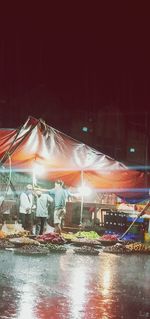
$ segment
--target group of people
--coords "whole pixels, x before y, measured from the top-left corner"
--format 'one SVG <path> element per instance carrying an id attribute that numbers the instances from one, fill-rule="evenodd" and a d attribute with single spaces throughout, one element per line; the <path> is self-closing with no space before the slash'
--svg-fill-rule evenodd
<path id="1" fill-rule="evenodd" d="M 64 184 L 62 180 L 57 180 L 55 183 L 55 187 L 49 190 L 42 189 L 37 187 L 34 187 L 30 184 L 27 185 L 25 191 L 22 192 L 20 196 L 19 214 L 19 218 L 22 225 L 24 229 L 29 231 L 33 234 L 33 227 L 35 223 L 35 229 L 36 229 L 35 233 L 41 235 L 44 231 L 46 222 L 48 218 L 48 208 L 50 203 L 54 202 L 54 225 L 56 233 L 61 234 L 61 229 L 62 219 L 64 218 L 66 211 L 66 202 L 70 196 L 73 196 L 69 191 L 64 188 Z"/>

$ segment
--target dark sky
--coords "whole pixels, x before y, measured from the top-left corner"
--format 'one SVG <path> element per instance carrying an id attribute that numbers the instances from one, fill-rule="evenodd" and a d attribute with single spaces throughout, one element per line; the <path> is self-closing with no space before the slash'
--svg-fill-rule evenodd
<path id="1" fill-rule="evenodd" d="M 150 98 L 150 90 L 149 21 L 149 11 L 144 4 L 133 4 L 122 2 L 107 1 L 97 8 L 92 2 L 90 6 L 84 5 L 77 7 L 74 2 L 71 7 L 66 7 L 55 4 L 55 8 L 45 6 L 41 3 L 26 7 L 22 3 L 20 7 L 7 3 L 1 12 L 0 63 L 0 103 L 1 125 L 6 126 L 9 118 L 9 125 L 15 126 L 30 114 L 50 121 L 50 110 L 44 100 L 39 107 L 37 93 L 43 87 L 45 91 L 45 99 L 54 98 L 59 101 L 59 112 L 72 112 L 71 108 L 84 112 L 100 112 L 102 107 L 111 105 L 114 109 L 119 108 L 121 112 L 139 114 L 149 110 Z M 30 103 L 24 107 L 23 100 L 32 96 L 32 108 Z M 34 92 L 36 92 L 34 100 Z"/>

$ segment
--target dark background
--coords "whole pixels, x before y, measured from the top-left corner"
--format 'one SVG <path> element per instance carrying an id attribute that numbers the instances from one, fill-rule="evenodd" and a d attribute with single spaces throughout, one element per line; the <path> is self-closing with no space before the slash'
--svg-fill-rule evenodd
<path id="1" fill-rule="evenodd" d="M 105 1 L 105 3 L 100 2 L 98 6 L 92 3 L 88 4 L 79 4 L 73 3 L 69 5 L 57 3 L 47 6 L 42 3 L 33 3 L 29 5 L 7 2 L 1 7 L 0 32 L 0 127 L 16 127 L 26 120 L 29 115 L 39 118 L 43 118 L 48 124 L 74 137 L 84 141 L 82 126 L 90 126 L 90 135 L 89 144 L 113 156 L 113 150 L 105 149 L 105 128 L 103 134 L 103 141 L 98 142 L 95 127 L 102 124 L 96 121 L 101 114 L 105 114 L 105 118 L 112 115 L 112 122 L 115 115 L 121 114 L 125 131 L 130 129 L 130 123 L 132 122 L 136 130 L 144 132 L 149 138 L 150 128 L 149 130 L 150 78 L 149 21 L 149 9 L 146 2 L 142 3 Z M 73 130 L 73 126 L 81 121 L 81 129 Z M 111 131 L 111 119 L 109 123 Z M 127 140 L 123 139 L 124 145 Z"/>

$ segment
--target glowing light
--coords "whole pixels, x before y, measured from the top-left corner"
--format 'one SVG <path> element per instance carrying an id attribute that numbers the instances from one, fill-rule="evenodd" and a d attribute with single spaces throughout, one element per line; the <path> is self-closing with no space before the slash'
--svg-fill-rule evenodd
<path id="1" fill-rule="evenodd" d="M 132 147 L 128 150 L 132 153 L 136 152 L 135 151 L 135 148 Z"/>
<path id="2" fill-rule="evenodd" d="M 84 185 L 78 188 L 79 193 L 83 196 L 89 196 L 90 195 L 92 191 L 91 188 L 90 188 L 87 186 Z"/>
<path id="3" fill-rule="evenodd" d="M 40 176 L 44 174 L 45 172 L 45 168 L 42 166 L 36 163 L 35 163 L 32 170 L 32 182 L 34 186 L 37 184 L 37 176 Z"/>
<path id="4" fill-rule="evenodd" d="M 84 132 L 88 132 L 89 131 L 88 127 L 82 127 L 82 131 Z"/>
<path id="5" fill-rule="evenodd" d="M 37 175 L 43 175 L 45 171 L 45 168 L 42 166 L 38 164 L 34 164 L 33 170 L 33 174 L 36 176 Z"/>

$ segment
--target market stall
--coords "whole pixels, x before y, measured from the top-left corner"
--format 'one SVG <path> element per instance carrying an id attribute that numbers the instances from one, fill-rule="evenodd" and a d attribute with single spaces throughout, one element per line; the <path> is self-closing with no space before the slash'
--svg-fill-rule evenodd
<path id="1" fill-rule="evenodd" d="M 41 178 L 40 174 L 42 174 L 42 181 L 51 188 L 51 185 L 56 179 L 61 178 L 67 187 L 77 189 L 82 188 L 82 195 L 79 204 L 79 223 L 83 224 L 83 216 L 84 210 L 88 204 L 87 198 L 91 198 L 89 194 L 86 198 L 84 190 L 91 189 L 93 194 L 99 198 L 95 204 L 97 214 L 99 214 L 98 218 L 102 226 L 106 226 L 106 217 L 109 210 L 115 210 L 115 204 L 107 202 L 105 205 L 103 194 L 107 194 L 109 199 L 109 194 L 115 194 L 128 202 L 137 202 L 142 199 L 149 198 L 149 186 L 150 184 L 149 175 L 146 176 L 144 172 L 132 170 L 123 164 L 96 150 L 68 136 L 49 126 L 42 120 L 29 117 L 25 123 L 17 129 L 0 129 L 0 158 L 1 176 L 8 175 L 5 184 L 3 179 L 2 187 L 6 186 L 5 195 L 10 189 L 18 194 L 21 189 L 19 181 L 14 184 L 13 180 L 14 174 L 19 174 L 23 180 L 27 180 L 27 175 L 34 186 L 41 183 Z M 95 221 L 97 217 L 93 210 Z M 118 214 L 117 218 L 123 217 Z"/>

